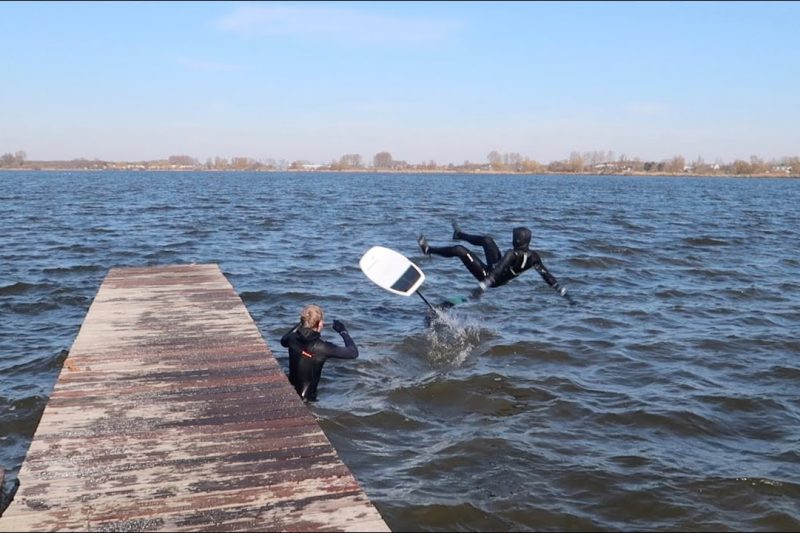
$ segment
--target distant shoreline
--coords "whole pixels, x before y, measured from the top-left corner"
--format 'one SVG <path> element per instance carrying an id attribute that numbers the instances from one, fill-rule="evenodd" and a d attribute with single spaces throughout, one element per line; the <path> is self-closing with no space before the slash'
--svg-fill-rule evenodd
<path id="1" fill-rule="evenodd" d="M 142 173 L 170 172 L 181 173 L 193 172 L 212 173 L 294 173 L 317 174 L 343 174 L 348 173 L 377 174 L 463 174 L 486 175 L 508 175 L 575 176 L 661 177 L 728 178 L 743 178 L 762 179 L 766 178 L 797 179 L 800 175 L 794 174 L 776 174 L 772 173 L 750 174 L 731 174 L 727 173 L 711 174 L 648 172 L 558 172 L 543 171 L 535 172 L 492 170 L 452 170 L 442 169 L 432 170 L 416 169 L 410 170 L 396 169 L 353 169 L 341 170 L 319 169 L 225 169 L 185 168 L 120 169 L 64 168 L 32 168 L 10 168 L 0 168 L 0 172 L 81 172 L 104 173 L 117 173 L 121 172 Z"/>

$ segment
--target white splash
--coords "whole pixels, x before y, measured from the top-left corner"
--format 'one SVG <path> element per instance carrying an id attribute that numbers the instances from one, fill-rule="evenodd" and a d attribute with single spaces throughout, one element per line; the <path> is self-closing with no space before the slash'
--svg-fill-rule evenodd
<path id="1" fill-rule="evenodd" d="M 479 342 L 479 326 L 474 320 L 458 315 L 454 310 L 440 310 L 435 318 L 431 319 L 427 336 L 430 346 L 428 357 L 432 364 L 439 366 L 457 367 L 461 366 Z"/>

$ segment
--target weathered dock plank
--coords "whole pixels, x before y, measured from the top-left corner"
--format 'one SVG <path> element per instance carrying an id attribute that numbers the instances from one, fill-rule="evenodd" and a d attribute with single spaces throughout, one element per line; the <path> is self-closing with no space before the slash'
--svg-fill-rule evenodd
<path id="1" fill-rule="evenodd" d="M 238 295 L 215 264 L 112 269 L 103 282 L 65 362 L 18 477 L 22 482 L 14 500 L 0 519 L 0 531 L 111 530 L 160 531 L 390 531 L 291 386 Z"/>

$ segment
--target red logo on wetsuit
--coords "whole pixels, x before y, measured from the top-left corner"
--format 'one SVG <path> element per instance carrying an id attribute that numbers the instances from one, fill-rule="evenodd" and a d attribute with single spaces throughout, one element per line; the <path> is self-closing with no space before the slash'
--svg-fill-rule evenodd
<path id="1" fill-rule="evenodd" d="M 302 356 L 310 358 L 313 358 L 313 353 L 308 352 L 304 350 L 301 351 Z"/>

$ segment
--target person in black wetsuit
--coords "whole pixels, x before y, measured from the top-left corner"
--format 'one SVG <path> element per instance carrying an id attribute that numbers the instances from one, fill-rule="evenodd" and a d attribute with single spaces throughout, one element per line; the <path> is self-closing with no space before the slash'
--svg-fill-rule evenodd
<path id="1" fill-rule="evenodd" d="M 493 238 L 487 235 L 474 235 L 463 232 L 456 223 L 453 223 L 453 239 L 465 241 L 476 246 L 482 246 L 486 260 L 485 263 L 469 249 L 461 245 L 434 247 L 429 245 L 423 234 L 418 237 L 418 243 L 422 252 L 426 255 L 432 254 L 447 257 L 458 257 L 470 272 L 479 282 L 479 288 L 473 291 L 473 297 L 479 297 L 487 288 L 503 286 L 526 270 L 533 268 L 539 273 L 547 284 L 574 305 L 574 301 L 564 288 L 560 286 L 556 279 L 547 269 L 536 252 L 529 248 L 532 234 L 527 227 L 517 227 L 513 229 L 513 248 L 502 255 Z"/>
<path id="2" fill-rule="evenodd" d="M 324 325 L 322 309 L 316 305 L 308 305 L 302 310 L 299 323 L 295 326 L 281 338 L 281 345 L 289 349 L 289 381 L 303 400 L 307 402 L 317 401 L 317 390 L 323 367 L 328 358 L 349 359 L 354 359 L 358 357 L 358 348 L 350 336 L 344 324 L 338 320 L 333 320 L 333 329 L 340 334 L 346 346 L 342 347 L 321 339 L 320 333 Z"/>

